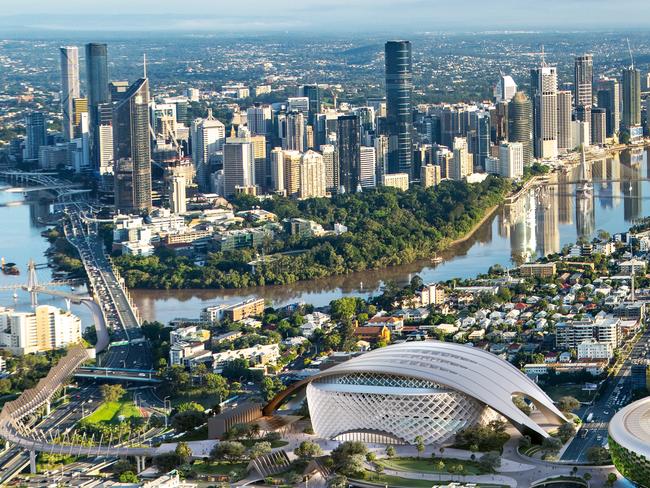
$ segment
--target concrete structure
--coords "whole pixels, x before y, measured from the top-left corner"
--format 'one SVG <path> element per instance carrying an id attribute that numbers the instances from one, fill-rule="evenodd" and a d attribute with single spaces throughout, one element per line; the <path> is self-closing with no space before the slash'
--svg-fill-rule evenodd
<path id="1" fill-rule="evenodd" d="M 300 181 L 299 188 L 299 198 L 303 199 L 308 198 L 323 198 L 326 194 L 326 172 L 323 157 L 319 152 L 309 150 L 301 156 L 299 168 Z"/>
<path id="2" fill-rule="evenodd" d="M 411 41 L 390 41 L 385 44 L 386 103 L 387 109 L 386 123 L 389 137 L 389 173 L 406 173 L 411 179 L 413 170 L 412 135 L 413 130 L 412 117 L 412 99 L 413 83 Z"/>
<path id="3" fill-rule="evenodd" d="M 62 122 L 63 134 L 66 141 L 71 141 L 74 137 L 74 133 L 73 100 L 80 98 L 79 71 L 78 48 L 75 46 L 66 46 L 60 48 L 61 84 L 61 94 Z"/>
<path id="4" fill-rule="evenodd" d="M 593 338 L 584 341 L 577 346 L 577 360 L 598 360 L 602 359 L 609 360 L 613 357 L 613 349 L 611 343 L 601 343 Z"/>
<path id="5" fill-rule="evenodd" d="M 549 434 L 515 406 L 512 397 L 525 396 L 552 422 L 564 422 L 565 418 L 557 409 L 550 398 L 534 383 L 509 363 L 484 350 L 458 344 L 435 341 L 401 343 L 374 350 L 339 364 L 293 385 L 273 399 L 263 410 L 267 416 L 289 396 L 305 387 L 313 428 L 318 435 L 339 440 L 356 440 L 400 444 L 414 444 L 416 436 L 421 436 L 426 444 L 442 443 L 464 428 L 501 415 L 521 430 L 538 438 L 547 438 Z"/>
<path id="6" fill-rule="evenodd" d="M 472 158 L 468 150 L 467 139 L 462 137 L 455 137 L 453 144 L 453 158 L 451 166 L 451 173 L 448 177 L 455 180 L 461 180 L 469 175 L 473 173 L 473 169 Z"/>
<path id="7" fill-rule="evenodd" d="M 216 157 L 218 152 L 222 151 L 225 140 L 225 127 L 223 123 L 213 117 L 209 108 L 207 118 L 193 120 L 191 128 L 192 158 L 196 169 L 197 181 L 199 188 L 203 191 L 209 191 L 209 178 L 211 170 L 211 163 Z"/>
<path id="8" fill-rule="evenodd" d="M 643 486 L 647 486 L 650 479 L 650 425 L 647 420 L 650 416 L 650 396 L 623 407 L 611 420 L 608 427 L 609 438 L 609 450 L 614 464 L 619 472 L 629 480 Z"/>
<path id="9" fill-rule="evenodd" d="M 509 104 L 508 115 L 508 140 L 511 142 L 521 142 L 523 146 L 524 156 L 524 163 L 527 165 L 531 164 L 533 156 L 532 137 L 532 105 L 530 100 L 524 92 L 518 91 Z"/>
<path id="10" fill-rule="evenodd" d="M 499 175 L 505 178 L 511 178 L 515 179 L 522 178 L 524 173 L 524 165 L 523 144 L 519 142 L 502 142 L 499 148 Z"/>
<path id="11" fill-rule="evenodd" d="M 441 173 L 441 167 L 437 165 L 428 164 L 421 167 L 420 180 L 421 185 L 425 188 L 433 187 L 437 186 L 440 182 L 442 178 Z"/>
<path id="12" fill-rule="evenodd" d="M 377 186 L 376 173 L 376 153 L 374 147 L 360 146 L 359 185 L 363 188 L 372 188 Z"/>
<path id="13" fill-rule="evenodd" d="M 224 189 L 226 197 L 236 194 L 236 187 L 250 187 L 255 185 L 255 167 L 254 148 L 250 138 L 228 138 L 223 148 Z"/>
<path id="14" fill-rule="evenodd" d="M 533 106 L 533 129 L 534 151 L 535 157 L 543 159 L 556 159 L 558 154 L 558 123 L 557 90 L 558 85 L 556 68 L 548 66 L 543 62 L 541 66 L 531 70 L 531 91 Z"/>
<path id="15" fill-rule="evenodd" d="M 572 93 L 569 91 L 558 91 L 557 95 L 558 115 L 558 150 L 561 152 L 566 152 L 573 149 L 574 145 L 572 143 L 572 130 L 571 126 L 572 118 Z"/>
<path id="16" fill-rule="evenodd" d="M 385 174 L 382 178 L 382 182 L 383 186 L 394 187 L 404 191 L 408 190 L 409 186 L 409 175 L 405 173 L 394 173 L 392 174 Z"/>

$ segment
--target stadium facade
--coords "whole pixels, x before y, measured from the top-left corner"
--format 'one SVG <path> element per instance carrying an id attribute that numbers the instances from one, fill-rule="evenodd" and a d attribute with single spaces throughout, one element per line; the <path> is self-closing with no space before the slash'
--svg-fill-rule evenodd
<path id="1" fill-rule="evenodd" d="M 643 487 L 650 487 L 650 396 L 637 401 L 621 409 L 612 419 L 609 424 L 609 448 L 613 463 L 619 472 L 629 480 Z"/>

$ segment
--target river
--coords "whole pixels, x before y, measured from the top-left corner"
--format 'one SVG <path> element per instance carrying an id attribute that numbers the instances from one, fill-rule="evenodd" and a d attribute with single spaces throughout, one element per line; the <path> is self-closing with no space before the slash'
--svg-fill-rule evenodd
<path id="1" fill-rule="evenodd" d="M 133 290 L 132 294 L 144 319 L 166 322 L 177 317 L 197 318 L 202 307 L 212 304 L 237 302 L 247 298 L 262 296 L 276 306 L 299 302 L 322 306 L 341 296 L 369 296 L 378 293 L 384 283 L 391 280 L 404 285 L 417 273 L 426 282 L 471 277 L 486 271 L 494 263 L 510 268 L 519 263 L 560 250 L 580 237 L 591 239 L 602 229 L 612 234 L 626 231 L 634 221 L 644 216 L 644 207 L 650 196 L 650 169 L 646 150 L 625 151 L 616 157 L 592 161 L 587 168 L 587 177 L 593 181 L 593 198 L 577 199 L 575 195 L 575 182 L 581 178 L 579 167 L 574 167 L 566 174 L 558 175 L 559 183 L 531 190 L 512 205 L 499 208 L 469 239 L 440 254 L 444 261 L 436 266 L 428 260 L 386 269 L 368 271 L 281 286 L 272 286 L 234 290 Z M 0 218 L 11 223 L 6 229 L 7 237 L 0 242 L 0 253 L 15 262 L 27 262 L 29 255 L 43 251 L 47 246 L 39 235 L 41 229 L 32 217 L 31 206 L 0 207 Z M 30 241 L 29 246 L 20 246 L 20 241 Z M 2 276 L 0 285 L 9 278 Z M 5 296 L 0 291 L 0 301 Z"/>

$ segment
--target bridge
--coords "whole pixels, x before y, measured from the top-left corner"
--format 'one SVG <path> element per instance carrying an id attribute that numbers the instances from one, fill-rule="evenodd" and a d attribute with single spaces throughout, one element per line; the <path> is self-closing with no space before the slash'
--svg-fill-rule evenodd
<path id="1" fill-rule="evenodd" d="M 157 372 L 153 370 L 145 371 L 138 369 L 116 368 L 92 367 L 79 367 L 73 375 L 78 378 L 87 378 L 96 380 L 115 381 L 131 381 L 141 383 L 149 383 L 158 384 L 162 382 L 158 376 Z"/>
<path id="2" fill-rule="evenodd" d="M 57 173 L 50 173 L 44 172 L 32 173 L 17 171 L 0 171 L 0 178 L 9 182 L 14 186 L 4 191 L 11 193 L 27 193 L 41 191 L 50 191 L 55 193 L 59 201 L 68 201 L 74 196 L 88 193 L 92 190 L 84 188 L 82 183 L 59 179 Z"/>

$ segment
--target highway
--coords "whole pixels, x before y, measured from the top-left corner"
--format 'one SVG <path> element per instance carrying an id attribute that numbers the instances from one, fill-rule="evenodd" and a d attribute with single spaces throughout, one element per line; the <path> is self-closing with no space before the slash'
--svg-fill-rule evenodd
<path id="1" fill-rule="evenodd" d="M 87 273 L 90 286 L 96 299 L 101 305 L 108 327 L 112 334 L 112 344 L 100 360 L 101 366 L 108 367 L 148 370 L 152 368 L 150 346 L 143 336 L 138 318 L 130 303 L 127 293 L 122 287 L 104 251 L 104 244 L 98 235 L 96 222 L 84 222 L 81 204 L 70 204 L 65 207 L 66 218 L 64 222 L 64 230 L 67 238 L 78 251 Z"/>
<path id="2" fill-rule="evenodd" d="M 608 378 L 601 388 L 598 398 L 593 404 L 584 407 L 578 412 L 584 423 L 574 439 L 562 455 L 562 461 L 572 461 L 578 463 L 588 463 L 587 455 L 591 447 L 605 447 L 607 443 L 609 422 L 616 412 L 630 402 L 632 396 L 631 369 L 632 361 L 646 357 L 646 347 L 650 342 L 650 330 L 646 330 L 631 347 L 622 365 L 616 374 Z M 586 423 L 586 418 L 593 413 L 591 421 Z"/>

